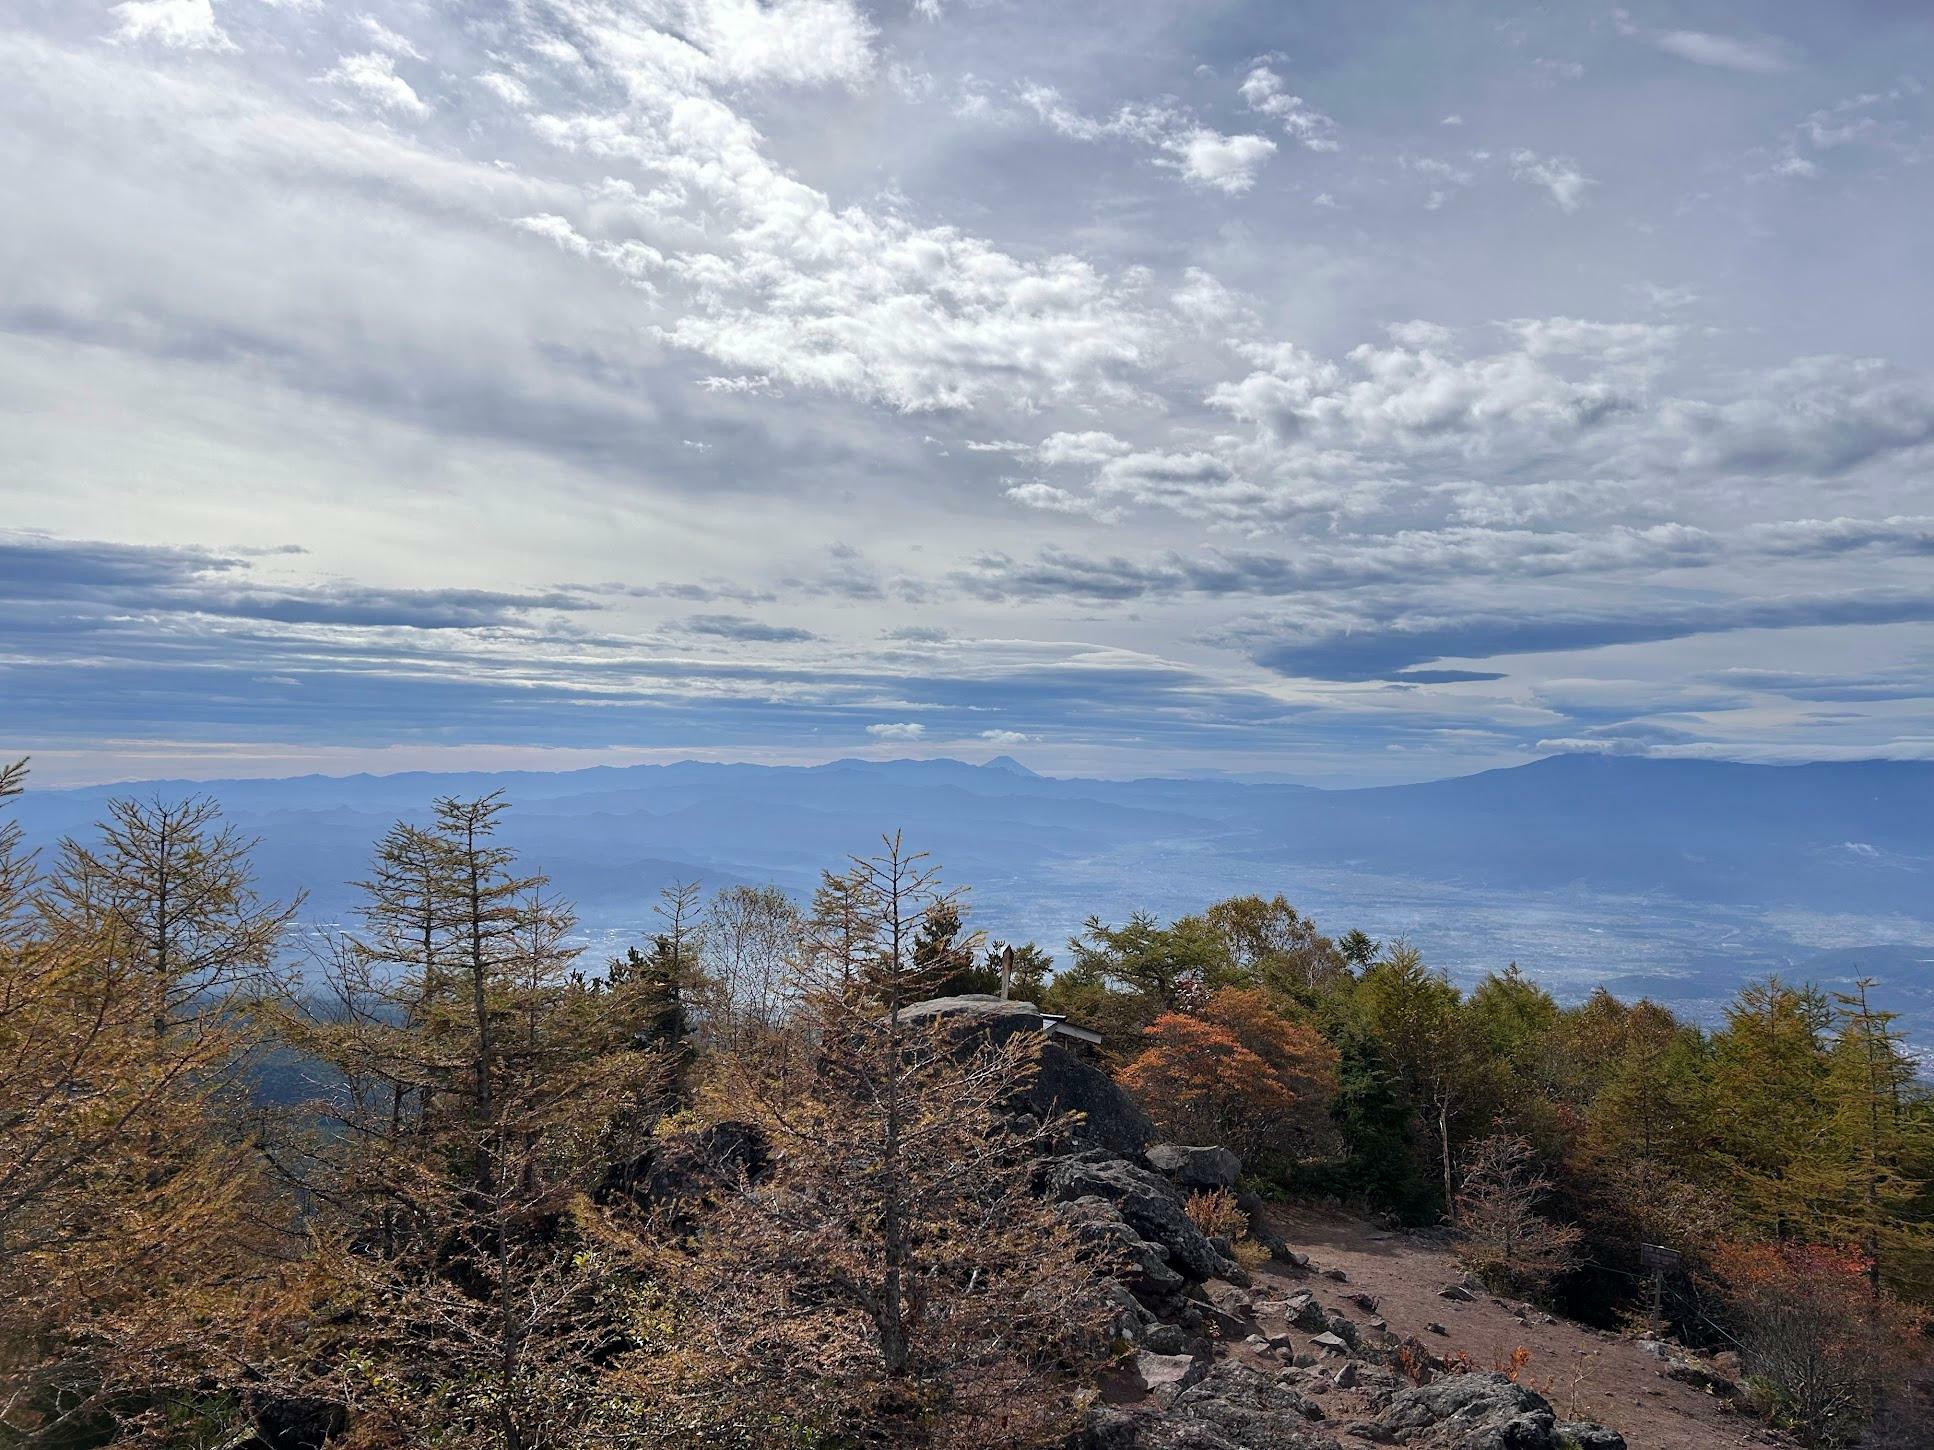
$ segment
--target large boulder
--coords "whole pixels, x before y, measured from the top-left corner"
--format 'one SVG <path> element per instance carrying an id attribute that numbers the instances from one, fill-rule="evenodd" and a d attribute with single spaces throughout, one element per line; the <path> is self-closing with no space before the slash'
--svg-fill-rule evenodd
<path id="1" fill-rule="evenodd" d="M 1388 1400 L 1375 1422 L 1380 1430 L 1404 1444 L 1436 1450 L 1560 1450 L 1552 1408 L 1542 1397 L 1498 1372 L 1467 1372 L 1447 1375 L 1426 1385 L 1400 1390 Z"/>
<path id="2" fill-rule="evenodd" d="M 1171 1265 L 1187 1277 L 1198 1281 L 1218 1277 L 1245 1284 L 1248 1276 L 1239 1266 L 1217 1253 L 1205 1235 L 1189 1219 L 1173 1186 L 1151 1171 L 1105 1152 L 1086 1152 L 1048 1164 L 1048 1190 L 1055 1199 L 1069 1203 L 1091 1195 L 1112 1204 L 1135 1233 L 1167 1249 Z"/>
<path id="3" fill-rule="evenodd" d="M 1186 1281 L 1170 1264 L 1169 1251 L 1158 1243 L 1147 1240 L 1131 1227 L 1114 1204 L 1096 1195 L 1087 1195 L 1056 1205 L 1060 1216 L 1074 1227 L 1083 1242 L 1102 1246 L 1138 1293 L 1156 1298 L 1179 1290 Z"/>
<path id="4" fill-rule="evenodd" d="M 1143 1156 L 1150 1167 L 1187 1191 L 1210 1191 L 1233 1186 L 1241 1171 L 1241 1160 L 1230 1150 L 1214 1145 L 1200 1146 L 1162 1143 L 1147 1147 Z"/>
<path id="5" fill-rule="evenodd" d="M 1224 1360 L 1176 1396 L 1164 1414 L 1143 1421 L 1132 1444 L 1139 1450 L 1338 1450 L 1337 1441 L 1314 1424 L 1324 1418 L 1322 1408 L 1281 1379 L 1274 1379 L 1244 1365 Z"/>
<path id="6" fill-rule="evenodd" d="M 1133 1157 L 1139 1156 L 1154 1134 L 1152 1121 L 1106 1073 L 1057 1041 L 1053 1035 L 1044 1035 L 1034 1079 L 1012 1105 L 1045 1120 L 1060 1114 L 1079 1114 L 1073 1133 L 1079 1144 Z M 1044 1033 L 1045 1019 L 1036 1004 L 985 994 L 965 994 L 922 1001 L 901 1010 L 900 1019 L 914 1025 L 944 1022 L 959 1031 L 964 1045 L 983 1040 L 1000 1043 L 1021 1032 Z"/>

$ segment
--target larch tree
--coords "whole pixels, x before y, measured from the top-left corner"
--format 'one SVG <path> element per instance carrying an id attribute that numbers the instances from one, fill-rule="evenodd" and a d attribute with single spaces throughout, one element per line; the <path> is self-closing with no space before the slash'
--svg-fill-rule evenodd
<path id="1" fill-rule="evenodd" d="M 1569 1267 L 1582 1235 L 1577 1228 L 1552 1222 L 1540 1211 L 1553 1186 L 1539 1165 L 1531 1144 L 1523 1137 L 1507 1132 L 1481 1138 L 1466 1151 L 1454 1211 L 1459 1259 L 1493 1289 L 1535 1293 L 1544 1291 L 1555 1277 Z"/>
<path id="2" fill-rule="evenodd" d="M 1713 1036 L 1713 1099 L 1718 1150 L 1726 1161 L 1738 1210 L 1747 1223 L 1777 1239 L 1808 1238 L 1818 1224 L 1808 1170 L 1828 1130 L 1829 1109 L 1824 1089 L 1830 1065 L 1825 1040 L 1832 1016 L 1826 997 L 1813 988 L 1795 988 L 1774 977 L 1744 985 L 1727 1011 L 1725 1028 Z"/>
<path id="3" fill-rule="evenodd" d="M 1816 1156 L 1814 1169 L 1822 1210 L 1832 1237 L 1855 1245 L 1862 1253 L 1873 1293 L 1878 1296 L 1885 1284 L 1910 1286 L 1924 1293 L 1934 1286 L 1934 1229 L 1911 1214 L 1934 1176 L 1934 1126 L 1925 1110 L 1927 1094 L 1894 1013 L 1876 1008 L 1871 1001 L 1872 980 L 1862 978 L 1851 993 L 1834 993 L 1836 1030 L 1825 1087 L 1830 1114 L 1826 1151 Z"/>
<path id="4" fill-rule="evenodd" d="M 289 1019 L 290 1042 L 330 1072 L 310 1112 L 320 1129 L 280 1142 L 277 1161 L 315 1203 L 321 1324 L 296 1392 L 340 1404 L 352 1444 L 427 1443 L 509 1450 L 610 1443 L 612 1401 L 600 1391 L 600 1360 L 623 1347 L 628 1289 L 610 1264 L 594 1199 L 617 1169 L 639 1157 L 666 1098 L 667 1059 L 654 1036 L 665 1004 L 650 975 L 617 971 L 596 983 L 575 972 L 574 917 L 496 838 L 502 800 L 438 800 L 430 828 L 396 827 L 379 845 L 356 932 L 335 955 L 330 1009 Z"/>
<path id="5" fill-rule="evenodd" d="M 1318 931 L 1313 921 L 1299 913 L 1281 893 L 1268 900 L 1256 895 L 1230 898 L 1213 904 L 1202 914 L 1209 928 L 1220 936 L 1236 975 L 1249 983 L 1282 992 L 1316 993 L 1349 969 L 1347 960 L 1337 945 Z"/>
<path id="6" fill-rule="evenodd" d="M 912 1019 L 905 1010 L 929 995 L 942 962 L 920 962 L 914 948 L 923 926 L 951 902 L 933 870 L 891 837 L 879 856 L 855 861 L 839 893 L 863 918 L 851 938 L 871 945 L 857 960 L 824 950 L 821 927 L 799 933 L 783 1052 L 747 1055 L 718 1063 L 730 1100 L 770 1148 L 770 1166 L 725 1185 L 695 1221 L 641 1234 L 642 1251 L 667 1294 L 661 1336 L 631 1361 L 640 1396 L 704 1444 L 765 1445 L 839 1429 L 852 1437 L 968 1444 L 1034 1444 L 1066 1435 L 1076 1368 L 1100 1351 L 1106 1309 L 1072 1230 L 1030 1191 L 1034 1163 L 1067 1125 L 1018 1115 L 1012 1105 L 1032 1079 L 1040 1034 L 975 1034 L 948 1020 Z"/>
<path id="7" fill-rule="evenodd" d="M 248 1429 L 250 1394 L 268 1384 L 274 1326 L 289 1303 L 285 1261 L 300 1246 L 287 1213 L 258 1172 L 242 1074 L 257 1037 L 233 991 L 272 962 L 282 913 L 255 901 L 244 844 L 211 826 L 213 813 L 114 804 L 98 850 L 66 844 L 48 881 L 37 880 L 12 828 L 0 830 L 0 1442 L 26 1446 L 207 1436 L 210 1443 Z M 25 772 L 18 765 L 0 771 L 0 798 L 18 791 Z"/>

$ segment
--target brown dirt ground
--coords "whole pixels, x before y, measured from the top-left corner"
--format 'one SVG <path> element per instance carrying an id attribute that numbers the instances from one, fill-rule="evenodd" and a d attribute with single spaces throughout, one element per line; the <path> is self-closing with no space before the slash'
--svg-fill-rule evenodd
<path id="1" fill-rule="evenodd" d="M 1271 1264 L 1256 1272 L 1252 1296 L 1261 1301 L 1309 1288 L 1322 1303 L 1365 1325 L 1372 1315 L 1348 1296 L 1365 1293 L 1377 1299 L 1376 1313 L 1398 1337 L 1414 1336 L 1441 1356 L 1467 1355 L 1475 1368 L 1506 1368 L 1515 1350 L 1529 1351 L 1518 1378 L 1550 1401 L 1561 1419 L 1596 1420 L 1621 1432 L 1631 1450 L 1715 1450 L 1719 1447 L 1785 1445 L 1793 1443 L 1704 1392 L 1664 1376 L 1665 1364 L 1638 1348 L 1634 1341 L 1561 1319 L 1544 1325 L 1536 1311 L 1520 1318 L 1518 1304 L 1480 1291 L 1469 1304 L 1440 1298 L 1437 1291 L 1463 1277 L 1450 1252 L 1427 1239 L 1383 1231 L 1361 1220 L 1302 1207 L 1275 1206 L 1271 1215 L 1282 1237 L 1313 1261 L 1307 1273 Z M 1368 1444 L 1341 1429 L 1351 1420 L 1370 1417 L 1370 1405 L 1353 1391 L 1333 1390 L 1325 1397 L 1330 1422 L 1323 1427 L 1349 1447 Z M 1224 1352 L 1264 1368 L 1267 1363 L 1236 1344 Z M 1336 1282 L 1319 1271 L 1340 1268 L 1348 1282 Z M 1299 1351 L 1309 1335 L 1290 1330 Z M 1445 1327 L 1445 1336 L 1426 1331 L 1432 1321 Z M 1281 1332 L 1281 1324 L 1265 1324 L 1265 1333 Z"/>

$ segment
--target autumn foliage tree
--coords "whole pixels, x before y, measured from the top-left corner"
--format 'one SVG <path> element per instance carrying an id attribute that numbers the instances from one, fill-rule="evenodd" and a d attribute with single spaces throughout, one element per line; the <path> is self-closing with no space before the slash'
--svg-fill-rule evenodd
<path id="1" fill-rule="evenodd" d="M 1033 1444 L 1059 1442 L 1069 1428 L 1077 1370 L 1101 1351 L 1106 1308 L 1073 1232 L 1030 1191 L 1034 1163 L 1066 1126 L 1019 1116 L 1009 1106 L 1032 1079 L 1040 1035 L 963 1034 L 958 1022 L 906 1016 L 957 963 L 920 946 L 958 919 L 933 870 L 893 838 L 841 879 L 840 904 L 857 915 L 838 939 L 866 944 L 857 954 L 826 950 L 822 928 L 800 933 L 781 1050 L 718 1061 L 718 1093 L 772 1148 L 767 1171 L 742 1173 L 694 1220 L 642 1233 L 639 1250 L 664 1294 L 655 1337 L 627 1361 L 628 1382 L 656 1420 L 689 1426 L 693 1443 L 754 1446 L 810 1442 L 835 1430 L 855 1443 Z"/>
<path id="2" fill-rule="evenodd" d="M 1910 1366 L 1920 1326 L 1915 1315 L 1889 1294 L 1873 1294 L 1864 1256 L 1814 1245 L 1741 1242 L 1722 1244 L 1713 1256 L 1713 1270 L 1721 1283 L 1739 1339 L 1743 1368 L 1773 1417 L 1814 1445 L 1835 1446 L 1854 1442 L 1879 1403 Z"/>
<path id="3" fill-rule="evenodd" d="M 1542 1210 L 1553 1184 L 1541 1169 L 1529 1142 L 1517 1135 L 1499 1132 L 1478 1141 L 1467 1153 L 1452 1212 L 1460 1260 L 1492 1288 L 1527 1293 L 1541 1292 L 1570 1265 L 1581 1234 L 1577 1228 L 1551 1221 Z"/>
<path id="4" fill-rule="evenodd" d="M 243 844 L 221 828 L 212 808 L 115 802 L 97 844 L 67 843 L 47 880 L 38 879 L 12 828 L 0 829 L 0 1443 L 18 1446 L 223 1438 L 248 1425 L 248 1396 L 261 1385 L 301 1239 L 259 1170 L 239 1078 L 258 1039 L 239 991 L 272 957 L 282 910 L 256 901 Z M 0 769 L 0 798 L 19 791 L 25 768 Z"/>
<path id="5" fill-rule="evenodd" d="M 1222 1144 L 1249 1161 L 1286 1160 L 1315 1146 L 1325 1131 L 1329 1101 L 1336 1087 L 1337 1053 L 1314 1029 L 1285 1017 L 1265 991 L 1252 988 L 1225 988 L 1211 995 L 1197 1014 L 1164 1013 L 1145 1032 L 1143 1050 L 1119 1073 L 1119 1081 L 1137 1096 L 1166 1135 L 1185 1142 Z"/>
<path id="6" fill-rule="evenodd" d="M 628 1293 L 591 1198 L 603 1182 L 639 1154 L 664 1105 L 674 1060 L 665 1053 L 663 984 L 651 971 L 619 969 L 593 982 L 574 972 L 573 917 L 497 838 L 502 800 L 439 800 L 430 826 L 398 825 L 379 844 L 357 926 L 336 945 L 323 1007 L 285 1020 L 287 1040 L 327 1071 L 308 1123 L 273 1146 L 277 1165 L 314 1205 L 316 1329 L 289 1391 L 335 1402 L 348 1417 L 348 1445 L 424 1444 L 514 1450 L 613 1443 L 615 1402 L 602 1386 L 600 1360 L 626 1343 Z"/>

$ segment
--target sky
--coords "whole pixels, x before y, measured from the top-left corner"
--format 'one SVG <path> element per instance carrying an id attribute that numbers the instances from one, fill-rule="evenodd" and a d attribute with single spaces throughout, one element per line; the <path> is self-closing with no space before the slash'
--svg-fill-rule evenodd
<path id="1" fill-rule="evenodd" d="M 1053 774 L 1250 772 L 1337 786 L 1433 778 L 1579 750 L 1757 761 L 1934 755 L 1934 9 L 1917 0 L 1351 4 L 1126 0 L 0 0 L 0 753 L 32 753 L 39 782 L 725 759 L 1007 754 Z"/>

